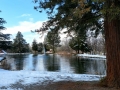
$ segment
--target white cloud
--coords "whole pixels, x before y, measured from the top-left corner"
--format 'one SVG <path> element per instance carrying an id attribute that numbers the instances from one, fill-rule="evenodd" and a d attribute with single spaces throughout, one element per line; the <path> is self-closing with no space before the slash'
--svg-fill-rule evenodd
<path id="1" fill-rule="evenodd" d="M 39 42 L 43 41 L 43 37 L 42 39 L 39 34 L 35 33 L 32 33 L 31 30 L 39 29 L 42 25 L 43 21 L 32 22 L 30 21 L 21 21 L 23 22 L 19 22 L 19 25 L 11 27 L 7 27 L 7 29 L 2 31 L 4 32 L 2 33 L 8 34 L 12 34 L 11 39 L 11 40 L 15 38 L 15 37 L 19 30 L 21 32 L 28 43 L 30 43 L 34 40 L 32 39 L 35 39 Z"/>
<path id="2" fill-rule="evenodd" d="M 38 43 L 40 42 L 43 42 L 44 38 L 45 37 L 40 37 L 40 35 L 36 33 L 32 33 L 30 34 L 24 35 L 25 40 L 29 43 L 32 44 L 32 43 L 35 38 Z"/>
<path id="3" fill-rule="evenodd" d="M 20 24 L 18 26 L 8 27 L 7 26 L 7 30 L 4 30 L 3 33 L 15 34 L 19 31 L 23 33 L 27 32 L 31 32 L 29 31 L 37 29 L 41 27 L 43 22 L 42 21 L 38 21 L 34 23 L 34 22 L 27 21 L 23 21 L 18 23 Z"/>
<path id="4" fill-rule="evenodd" d="M 19 17 L 24 17 L 31 16 L 31 14 L 23 14 Z"/>
<path id="5" fill-rule="evenodd" d="M 34 38 L 35 40 L 36 38 L 37 42 L 43 42 L 44 38 L 44 37 L 46 33 L 44 33 L 43 37 L 40 37 L 42 36 L 37 33 L 32 33 L 31 30 L 39 29 L 42 25 L 43 22 L 46 22 L 44 21 L 39 21 L 35 22 L 31 21 L 34 19 L 30 18 L 32 19 L 28 21 L 24 21 L 18 22 L 20 23 L 16 26 L 9 27 L 8 26 L 6 30 L 3 30 L 3 33 L 7 34 L 11 34 L 12 36 L 11 35 L 11 40 L 13 40 L 16 36 L 16 35 L 18 32 L 19 31 L 23 34 L 23 38 L 28 42 L 26 43 L 30 43 L 31 44 Z M 63 29 L 61 32 L 60 37 L 61 35 L 61 41 L 63 38 L 64 40 L 67 34 L 63 34 L 64 31 L 66 31 L 66 29 Z"/>
<path id="6" fill-rule="evenodd" d="M 22 15 L 15 17 L 17 18 L 26 17 L 30 17 L 32 15 L 30 14 L 22 14 Z"/>

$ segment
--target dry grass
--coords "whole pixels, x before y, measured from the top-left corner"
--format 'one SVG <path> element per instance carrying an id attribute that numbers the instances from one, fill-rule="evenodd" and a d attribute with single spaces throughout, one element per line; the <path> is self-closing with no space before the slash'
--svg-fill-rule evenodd
<path id="1" fill-rule="evenodd" d="M 57 52 L 57 54 L 62 55 L 71 55 L 73 53 L 65 51 L 59 51 L 61 52 Z"/>

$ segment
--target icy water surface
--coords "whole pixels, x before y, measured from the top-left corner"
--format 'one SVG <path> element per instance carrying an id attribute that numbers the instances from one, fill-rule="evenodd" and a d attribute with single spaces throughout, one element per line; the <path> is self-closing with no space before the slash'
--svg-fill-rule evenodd
<path id="1" fill-rule="evenodd" d="M 56 72 L 69 73 L 82 74 L 86 74 L 101 75 L 105 75 L 106 73 L 106 61 L 102 59 L 98 58 L 93 59 L 87 58 L 82 58 L 75 56 L 63 56 L 59 55 L 45 54 L 41 54 L 37 55 L 29 54 L 20 55 L 16 54 L 17 55 L 8 55 L 9 61 L 11 68 L 10 66 L 10 70 L 21 70 L 38 71 L 49 71 Z"/>

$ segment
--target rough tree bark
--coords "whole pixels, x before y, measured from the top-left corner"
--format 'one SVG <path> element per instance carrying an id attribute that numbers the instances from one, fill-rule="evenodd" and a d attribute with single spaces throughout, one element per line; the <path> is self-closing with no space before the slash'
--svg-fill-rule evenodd
<path id="1" fill-rule="evenodd" d="M 106 38 L 106 42 L 107 58 L 107 80 L 108 86 L 119 86 L 120 88 L 120 27 L 119 29 L 120 24 L 118 25 L 118 20 L 114 20 L 114 22 L 112 19 L 112 21 L 108 23 L 106 22 L 107 25 L 105 31 L 106 29 L 106 34 L 105 32 Z M 120 20 L 119 22 L 120 23 Z"/>
<path id="2" fill-rule="evenodd" d="M 107 85 L 110 87 L 120 87 L 120 20 L 116 19 L 117 18 L 110 20 L 110 18 L 108 17 L 106 17 L 105 22 L 105 34 L 106 44 L 106 48 L 107 56 L 106 54 L 107 58 L 107 75 L 106 79 L 107 81 Z"/>

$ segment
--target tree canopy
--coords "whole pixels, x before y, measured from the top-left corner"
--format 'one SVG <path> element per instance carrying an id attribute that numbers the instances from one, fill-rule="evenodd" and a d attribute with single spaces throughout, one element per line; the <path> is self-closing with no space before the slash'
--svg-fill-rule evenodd
<path id="1" fill-rule="evenodd" d="M 86 39 L 83 39 L 79 37 L 75 36 L 77 37 L 72 37 L 72 39 L 70 39 L 69 43 L 70 47 L 78 53 L 79 53 L 80 50 L 82 54 L 83 53 L 84 53 L 92 51 L 91 50 L 90 46 L 89 46 L 85 40 Z"/>
<path id="2" fill-rule="evenodd" d="M 38 30 L 36 30 L 37 32 L 41 31 L 48 30 L 54 27 L 56 31 L 57 30 L 60 30 L 66 27 L 67 28 L 67 32 L 70 33 L 70 31 L 75 30 L 80 31 L 78 32 L 82 31 L 81 32 L 84 30 L 87 30 L 89 27 L 91 30 L 95 30 L 96 28 L 96 33 L 101 27 L 101 23 L 100 19 L 102 16 L 102 14 L 98 11 L 100 11 L 102 7 L 102 3 L 97 2 L 93 2 L 93 0 L 85 0 L 87 1 L 83 0 L 56 0 L 58 1 L 50 0 L 44 0 L 46 1 L 40 0 L 34 0 L 36 4 L 37 2 L 38 4 L 39 5 L 34 7 L 34 8 L 39 11 L 41 12 L 42 10 L 46 10 L 46 12 L 48 15 L 49 20 L 43 24 L 43 27 Z"/>
<path id="3" fill-rule="evenodd" d="M 17 53 L 22 53 L 30 51 L 29 50 L 29 45 L 23 37 L 22 33 L 19 31 L 18 32 L 15 39 L 13 40 L 13 44 L 12 48 L 13 46 L 13 51 Z"/>
<path id="4" fill-rule="evenodd" d="M 5 28 L 3 25 L 4 24 L 7 22 L 2 18 L 0 18 L 0 30 L 6 29 Z M 1 12 L 1 11 L 0 10 L 0 12 Z"/>
<path id="5" fill-rule="evenodd" d="M 54 29 L 52 30 L 51 28 L 51 31 L 49 31 L 46 38 L 46 42 L 49 47 L 53 49 L 53 53 L 55 53 L 55 48 L 59 46 L 60 46 L 60 41 L 61 43 L 60 37 L 58 33 L 58 31 L 57 33 Z"/>
<path id="6" fill-rule="evenodd" d="M 9 40 L 10 38 L 10 34 L 3 34 L 2 31 L 3 30 L 7 29 L 4 27 L 4 24 L 7 22 L 2 18 L 0 18 L 0 40 Z M 0 12 L 1 12 L 1 11 L 0 10 Z"/>
<path id="7" fill-rule="evenodd" d="M 4 24 L 7 22 L 2 18 L 0 18 L 0 48 L 5 50 L 11 48 L 11 41 L 7 41 L 10 39 L 10 34 L 6 34 L 2 33 L 2 29 L 3 30 L 7 29 L 4 27 Z M 1 12 L 1 11 L 0 10 L 0 12 Z"/>
<path id="8" fill-rule="evenodd" d="M 82 31 L 85 31 L 89 29 L 91 30 L 95 30 L 96 33 L 98 33 L 98 31 L 104 30 L 105 32 L 105 41 L 106 49 L 107 55 L 106 53 L 107 59 L 107 71 L 106 82 L 107 86 L 114 87 L 114 86 L 119 87 L 120 87 L 120 64 L 119 66 L 120 60 L 120 26 L 120 0 L 33 0 L 39 5 L 34 7 L 34 8 L 40 12 L 43 10 L 46 10 L 49 19 L 48 21 L 44 23 L 42 28 L 38 30 L 35 30 L 38 32 L 46 30 L 50 30 L 49 29 L 54 27 L 56 31 L 57 30 L 60 30 L 64 28 L 67 28 L 67 32 L 70 33 L 71 30 L 78 32 L 82 34 Z M 104 27 L 102 30 L 101 26 L 102 26 L 101 22 L 101 18 L 104 18 Z"/>
<path id="9" fill-rule="evenodd" d="M 32 43 L 32 50 L 36 51 L 34 52 L 38 51 L 38 45 L 36 40 L 34 39 Z"/>

